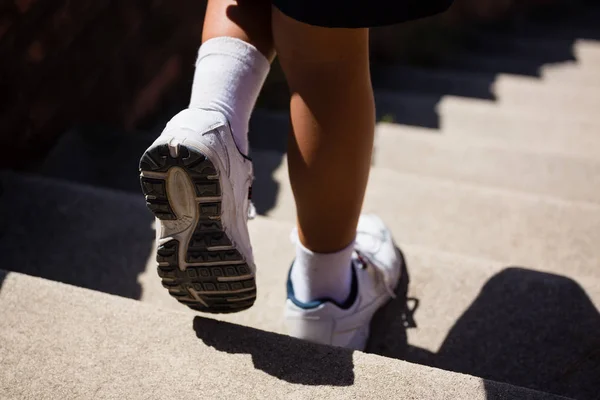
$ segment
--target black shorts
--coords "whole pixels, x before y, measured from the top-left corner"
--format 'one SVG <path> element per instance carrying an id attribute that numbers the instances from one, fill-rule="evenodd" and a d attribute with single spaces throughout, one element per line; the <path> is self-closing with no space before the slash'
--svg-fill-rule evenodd
<path id="1" fill-rule="evenodd" d="M 272 0 L 274 5 L 282 12 L 293 19 L 312 25 L 325 27 L 354 28 L 364 28 L 395 24 L 434 15 L 447 10 L 454 0 Z"/>

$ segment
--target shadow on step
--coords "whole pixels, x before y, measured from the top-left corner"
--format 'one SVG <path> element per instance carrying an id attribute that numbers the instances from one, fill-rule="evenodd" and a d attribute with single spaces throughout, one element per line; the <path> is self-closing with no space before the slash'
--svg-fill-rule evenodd
<path id="1" fill-rule="evenodd" d="M 434 353 L 420 348 L 405 345 L 404 337 L 394 343 L 394 331 L 402 331 L 403 327 L 408 326 L 401 314 L 388 312 L 390 331 L 375 339 L 371 351 L 384 356 L 404 359 L 408 361 L 480 377 L 490 380 L 580 399 L 597 399 L 600 377 L 600 314 L 582 287 L 575 281 L 566 277 L 519 268 L 507 268 L 490 279 L 470 306 L 457 321 L 446 337 L 438 352 Z M 488 391 L 488 398 L 497 398 L 491 386 Z M 418 324 L 418 310 L 415 318 Z"/>
<path id="2" fill-rule="evenodd" d="M 129 134 L 120 129 L 97 125 L 82 125 L 73 128 L 63 134 L 58 142 L 47 156 L 40 168 L 40 173 L 45 176 L 96 186 L 132 192 L 141 196 L 138 165 L 141 156 L 157 137 L 159 132 L 158 128 L 145 133 Z"/>
<path id="3" fill-rule="evenodd" d="M 575 47 L 579 38 L 596 37 L 600 34 L 595 21 L 586 21 L 576 18 L 577 14 L 586 14 L 589 9 L 569 10 L 568 6 L 565 13 L 559 13 L 551 19 L 533 20 L 524 20 L 518 25 L 473 27 L 462 33 L 461 48 L 435 60 L 414 60 L 417 67 L 398 65 L 396 61 L 397 56 L 393 52 L 380 54 L 375 47 L 373 56 L 372 79 L 376 94 L 378 121 L 388 122 L 437 129 L 442 128 L 443 122 L 437 109 L 442 98 L 449 95 L 484 100 L 497 100 L 496 82 L 502 73 L 542 79 L 546 66 L 579 64 Z M 373 31 L 374 42 L 391 42 L 394 38 L 394 26 Z M 400 28 L 396 32 L 400 41 L 404 31 Z M 443 46 L 437 53 L 444 52 Z M 532 103 L 537 102 L 532 96 Z M 564 85 L 570 85 L 567 80 Z"/>
<path id="4" fill-rule="evenodd" d="M 519 268 L 508 268 L 490 279 L 472 304 L 452 328 L 436 356 L 435 365 L 441 368 L 467 373 L 498 381 L 580 399 L 597 399 L 600 379 L 600 359 L 597 352 L 600 348 L 600 314 L 582 287 L 575 281 L 566 277 Z"/>
<path id="5" fill-rule="evenodd" d="M 302 341 L 302 346 L 298 345 L 298 339 L 209 319 L 194 317 L 194 329 L 198 338 L 202 340 L 206 345 L 230 354 L 251 354 L 255 368 L 263 371 L 272 376 L 290 383 L 308 385 L 349 386 L 354 383 L 354 369 L 352 351 Z M 394 348 L 407 348 L 406 328 L 415 326 L 412 316 L 419 300 L 406 298 L 409 278 L 405 270 L 396 291 L 397 298 L 377 313 L 371 327 L 371 337 L 379 338 L 374 348 L 370 343 L 372 353 L 385 353 L 381 346 L 383 335 L 394 344 Z M 393 324 L 394 329 L 390 329 L 389 322 L 394 320 L 400 324 Z M 278 346 L 269 346 L 276 337 Z M 222 325 L 226 325 L 228 329 L 223 329 Z"/>
<path id="6" fill-rule="evenodd" d="M 100 126 L 80 126 L 65 133 L 49 154 L 40 169 L 42 175 L 68 181 L 130 192 L 141 198 L 138 165 L 140 156 L 155 139 L 164 126 L 161 121 L 148 132 L 130 136 L 121 130 Z M 250 129 L 250 136 L 253 152 L 260 151 L 254 158 L 255 181 L 253 191 L 253 201 L 260 215 L 266 215 L 275 205 L 280 186 L 273 177 L 273 173 L 280 165 L 286 152 L 289 123 L 287 114 L 273 114 L 257 111 L 251 122 Z M 165 113 L 165 118 L 170 118 L 170 114 Z"/>
<path id="7" fill-rule="evenodd" d="M 288 336 L 284 336 L 205 318 L 195 317 L 193 324 L 197 337 L 207 345 L 217 350 L 231 354 L 250 354 L 255 368 L 277 378 L 293 384 L 337 386 L 351 386 L 354 382 L 354 369 L 352 351 L 303 342 L 299 347 L 299 341 Z M 277 342 L 277 346 L 272 346 L 273 342 Z M 227 325 L 225 330 L 222 325 Z"/>
<path id="8" fill-rule="evenodd" d="M 290 128 L 289 118 L 287 114 L 281 113 L 272 113 L 260 111 L 255 111 L 250 122 L 249 138 L 252 147 L 251 154 L 253 159 L 254 177 L 252 200 L 259 215 L 267 215 L 269 211 L 275 207 L 279 192 L 279 184 L 274 176 L 274 172 L 280 167 L 287 150 L 288 133 Z"/>
<path id="9" fill-rule="evenodd" d="M 416 327 L 416 323 L 414 319 L 414 315 L 420 304 L 419 299 L 407 297 L 410 280 L 409 271 L 404 255 L 400 249 L 397 249 L 401 255 L 403 266 L 403 270 L 401 275 L 401 279 L 395 291 L 396 297 L 378 311 L 374 316 L 371 323 L 370 339 L 367 345 L 367 352 L 383 355 L 393 358 L 406 359 L 406 351 L 408 350 L 407 329 Z"/>
<path id="10" fill-rule="evenodd" d="M 137 277 L 145 271 L 148 260 L 153 257 L 152 246 L 154 237 L 153 220 L 141 196 L 135 196 L 83 186 L 76 186 L 62 182 L 1 171 L 0 176 L 0 253 L 2 257 L 0 268 L 134 299 L 140 299 L 141 287 Z"/>

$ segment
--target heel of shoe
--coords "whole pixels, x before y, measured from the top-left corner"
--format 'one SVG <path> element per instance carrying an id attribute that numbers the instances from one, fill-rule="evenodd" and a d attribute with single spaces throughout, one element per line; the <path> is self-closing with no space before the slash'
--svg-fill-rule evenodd
<path id="1" fill-rule="evenodd" d="M 180 302 L 195 310 L 212 313 L 230 313 L 244 310 L 252 306 L 256 298 L 256 287 L 254 274 L 226 232 L 221 222 L 222 194 L 219 172 L 209 158 L 195 148 L 178 143 L 175 148 L 167 142 L 152 147 L 145 152 L 140 162 L 141 184 L 147 205 L 163 226 L 164 233 L 189 231 L 185 239 L 166 236 L 157 250 L 158 273 L 165 288 Z M 186 180 L 192 189 L 176 191 L 169 188 L 169 179 L 176 179 L 174 172 L 187 174 Z M 192 204 L 194 217 L 178 213 L 178 204 Z M 176 196 L 189 196 L 185 199 L 177 199 Z"/>

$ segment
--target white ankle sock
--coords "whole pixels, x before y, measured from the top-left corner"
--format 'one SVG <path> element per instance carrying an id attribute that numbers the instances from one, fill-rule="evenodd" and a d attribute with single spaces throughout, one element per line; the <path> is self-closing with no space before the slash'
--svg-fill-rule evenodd
<path id="1" fill-rule="evenodd" d="M 354 242 L 343 250 L 333 253 L 323 254 L 315 253 L 307 249 L 298 241 L 296 249 L 296 258 L 293 265 L 291 273 L 291 279 L 296 299 L 304 303 L 324 298 L 331 298 L 339 304 L 343 303 L 348 299 L 351 290 L 352 278 L 351 259 L 354 247 Z"/>
<path id="2" fill-rule="evenodd" d="M 213 110 L 223 113 L 230 123 L 234 140 L 240 151 L 244 154 L 248 154 L 248 126 L 251 113 L 270 68 L 270 64 L 267 58 L 252 45 L 239 39 L 228 37 L 219 37 L 208 40 L 200 47 L 191 95 L 190 108 L 201 108 Z"/>

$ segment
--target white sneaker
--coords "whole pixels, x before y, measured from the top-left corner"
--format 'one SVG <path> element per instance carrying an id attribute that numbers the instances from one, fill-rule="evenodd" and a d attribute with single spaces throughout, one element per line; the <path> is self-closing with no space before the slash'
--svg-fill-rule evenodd
<path id="1" fill-rule="evenodd" d="M 378 217 L 370 215 L 361 216 L 358 226 L 354 255 L 352 260 L 353 278 L 351 293 L 345 304 L 338 304 L 332 300 L 326 299 L 305 303 L 298 301 L 294 296 L 293 286 L 288 278 L 288 298 L 286 302 L 285 317 L 289 334 L 295 337 L 318 343 L 358 350 L 364 350 L 369 336 L 370 322 L 376 311 L 391 299 L 400 279 L 402 267 L 402 258 L 394 242 L 390 232 Z"/>
<path id="2" fill-rule="evenodd" d="M 157 223 L 157 251 L 158 273 L 169 293 L 182 303 L 196 310 L 214 313 L 225 313 L 241 311 L 252 306 L 256 297 L 255 268 L 247 225 L 251 204 L 249 198 L 253 177 L 251 160 L 241 154 L 235 145 L 228 122 L 223 115 L 217 112 L 198 109 L 186 109 L 172 118 L 160 136 L 146 151 L 140 160 L 141 184 L 149 209 L 155 214 Z"/>

